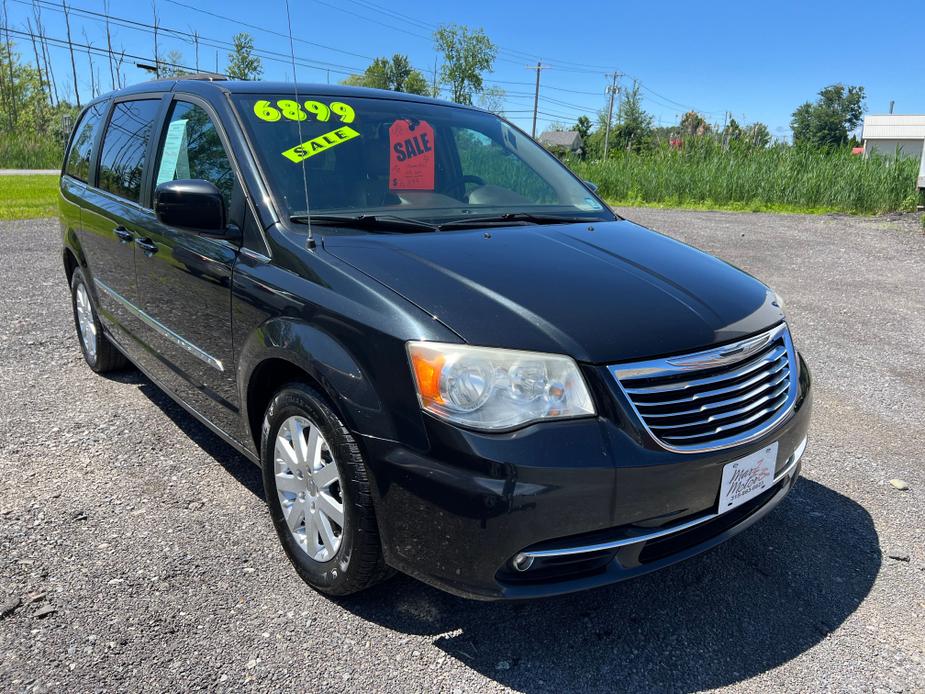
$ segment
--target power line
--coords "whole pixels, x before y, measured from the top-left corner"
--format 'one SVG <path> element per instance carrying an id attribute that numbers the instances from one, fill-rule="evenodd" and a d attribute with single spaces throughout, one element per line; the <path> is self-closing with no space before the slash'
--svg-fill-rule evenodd
<path id="1" fill-rule="evenodd" d="M 136 31 L 150 32 L 154 30 L 154 25 L 113 15 L 107 15 L 83 8 L 69 6 L 68 10 L 93 21 L 102 22 L 108 20 L 121 27 Z M 339 74 L 348 75 L 363 71 L 359 68 L 327 61 L 299 58 L 297 62 L 304 67 L 316 69 L 329 69 Z M 254 52 L 259 56 L 272 62 L 289 64 L 289 54 L 271 50 L 255 48 Z M 203 45 L 224 50 L 234 50 L 234 43 L 198 35 L 197 42 Z M 188 43 L 190 42 L 190 34 L 186 31 L 162 26 L 158 23 L 157 31 Z M 62 12 L 62 10 L 44 0 L 35 0 L 42 6 L 53 11 Z M 372 60 L 367 56 L 346 51 L 341 52 Z M 19 4 L 31 4 L 26 0 L 11 0 Z M 207 11 L 189 7 L 191 9 L 209 14 L 214 14 Z M 321 47 L 327 47 L 309 42 L 304 42 Z M 175 0 L 166 0 L 177 4 Z M 268 30 L 271 33 L 279 33 Z"/>
<path id="2" fill-rule="evenodd" d="M 101 22 L 110 21 L 124 28 L 149 32 L 155 29 L 151 24 L 69 5 L 68 10 L 82 17 Z M 179 0 L 164 0 L 172 5 L 278 37 L 289 38 L 286 34 L 266 27 L 199 8 Z M 395 10 L 385 8 L 367 0 L 353 0 L 359 7 L 424 28 L 431 28 L 437 25 L 416 19 Z M 645 98 L 658 106 L 672 110 L 676 108 L 693 109 L 708 115 L 716 114 L 664 96 L 639 80 L 640 87 L 651 95 Z M 362 72 L 360 68 L 327 61 L 300 58 L 299 61 L 304 67 L 327 70 L 346 75 Z M 323 0 L 316 0 L 321 4 L 364 20 L 429 41 L 431 37 L 391 25 L 374 18 L 336 6 Z M 371 61 L 375 58 L 364 54 L 299 38 L 293 37 L 294 42 Z M 600 67 L 572 61 L 560 61 L 563 66 L 556 71 L 563 72 L 594 73 Z M 232 43 L 213 38 L 201 37 L 197 34 L 195 42 L 197 49 L 200 41 L 207 46 L 224 50 L 233 48 Z M 186 43 L 190 42 L 190 32 L 158 25 L 156 30 Z M 288 62 L 282 53 L 265 49 L 256 49 L 255 53 L 272 62 Z M 544 101 L 589 113 L 597 113 L 596 109 L 581 107 L 576 104 L 543 96 Z M 555 85 L 544 85 L 550 90 L 596 97 L 596 92 L 568 88 Z M 35 0 L 35 4 L 59 13 L 63 10 L 47 0 Z M 495 79 L 496 83 L 517 86 L 536 86 L 529 82 Z M 510 54 L 530 55 L 525 52 L 498 48 Z M 32 5 L 31 0 L 11 0 L 20 5 Z M 423 72 L 436 74 L 436 69 L 414 67 Z"/>

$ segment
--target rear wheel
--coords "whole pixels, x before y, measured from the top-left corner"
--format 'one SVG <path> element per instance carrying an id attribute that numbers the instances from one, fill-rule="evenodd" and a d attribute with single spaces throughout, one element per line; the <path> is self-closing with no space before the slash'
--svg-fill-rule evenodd
<path id="1" fill-rule="evenodd" d="M 82 270 L 78 267 L 73 274 L 71 283 L 72 305 L 75 325 L 83 355 L 88 365 L 97 373 L 103 373 L 125 367 L 127 363 L 126 359 L 104 334 Z"/>
<path id="2" fill-rule="evenodd" d="M 301 383 L 293 383 L 284 387 L 271 401 L 263 423 L 261 449 L 264 485 L 271 517 L 286 554 L 304 581 L 318 590 L 331 595 L 345 595 L 363 590 L 388 576 L 391 572 L 384 563 L 365 465 L 355 440 L 315 390 Z"/>

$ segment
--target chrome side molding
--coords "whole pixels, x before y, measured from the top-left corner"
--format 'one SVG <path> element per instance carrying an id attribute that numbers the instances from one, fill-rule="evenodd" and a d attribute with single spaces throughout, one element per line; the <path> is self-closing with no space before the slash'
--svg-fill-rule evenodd
<path id="1" fill-rule="evenodd" d="M 98 289 L 106 294 L 124 307 L 148 326 L 179 347 L 219 371 L 225 371 L 222 362 L 179 335 L 137 306 L 100 280 L 94 278 L 94 283 Z"/>

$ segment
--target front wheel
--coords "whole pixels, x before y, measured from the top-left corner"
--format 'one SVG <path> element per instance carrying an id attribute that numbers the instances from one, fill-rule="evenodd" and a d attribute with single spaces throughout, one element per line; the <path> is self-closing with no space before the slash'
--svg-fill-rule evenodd
<path id="1" fill-rule="evenodd" d="M 264 486 L 271 517 L 286 554 L 302 578 L 315 589 L 331 595 L 347 595 L 367 588 L 388 576 L 390 572 L 384 562 L 365 465 L 356 442 L 337 416 L 314 389 L 300 383 L 293 383 L 284 387 L 272 400 L 267 410 L 262 429 L 261 452 Z"/>

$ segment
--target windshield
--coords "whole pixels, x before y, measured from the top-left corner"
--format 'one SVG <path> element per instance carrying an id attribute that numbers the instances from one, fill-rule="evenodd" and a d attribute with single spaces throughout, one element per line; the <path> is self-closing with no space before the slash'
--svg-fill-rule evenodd
<path id="1" fill-rule="evenodd" d="M 492 114 L 463 108 L 382 98 L 313 96 L 300 93 L 297 101 L 293 94 L 238 94 L 233 97 L 284 214 L 298 218 L 310 210 L 311 214 L 386 215 L 436 223 L 467 217 L 512 215 L 577 218 L 590 220 L 614 220 L 614 215 L 552 156 L 519 130 Z M 307 181 L 309 206 L 304 198 Z"/>

